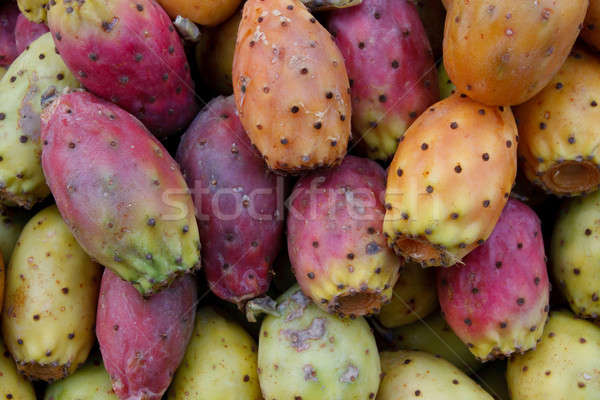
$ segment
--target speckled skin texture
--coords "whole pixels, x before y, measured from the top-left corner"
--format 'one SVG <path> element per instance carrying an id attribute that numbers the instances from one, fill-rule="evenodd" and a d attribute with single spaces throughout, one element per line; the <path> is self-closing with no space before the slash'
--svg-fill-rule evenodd
<path id="1" fill-rule="evenodd" d="M 1 398 L 9 399 L 28 400 L 36 400 L 36 396 L 32 384 L 28 381 L 19 373 L 11 356 L 0 337 L 0 394 Z"/>
<path id="2" fill-rule="evenodd" d="M 597 262 L 600 256 L 600 192 L 597 191 L 589 195 L 569 200 L 564 203 L 555 224 L 552 238 L 551 251 L 552 269 L 559 289 L 565 296 L 573 312 L 580 317 L 585 318 L 598 319 L 600 315 L 600 269 Z"/>
<path id="3" fill-rule="evenodd" d="M 14 33 L 15 35 L 17 54 L 22 53 L 30 43 L 48 31 L 48 29 L 46 25 L 42 23 L 35 23 L 28 20 L 23 14 L 19 14 L 16 24 Z"/>
<path id="4" fill-rule="evenodd" d="M 86 88 L 95 94 L 120 106 L 140 119 L 149 130 L 159 137 L 173 134 L 185 128 L 197 112 L 194 89 L 182 43 L 167 14 L 158 4 L 151 0 L 124 1 L 112 0 L 91 0 L 74 3 L 60 0 L 48 11 L 48 23 L 58 49 L 65 62 Z"/>
<path id="5" fill-rule="evenodd" d="M 597 190 L 600 185 L 600 131 L 597 122 L 598 105 L 600 102 L 600 83 L 597 78 L 600 74 L 600 58 L 582 46 L 576 46 L 558 72 L 544 89 L 532 99 L 513 109 L 518 122 L 520 136 L 519 151 L 523 171 L 528 179 L 546 191 L 561 196 L 573 196 Z"/>
<path id="6" fill-rule="evenodd" d="M 22 232 L 6 271 L 7 275 L 4 310 L 2 314 L 2 334 L 19 370 L 29 379 L 51 381 L 61 379 L 74 372 L 86 359 L 95 341 L 94 327 L 101 272 L 101 267 L 90 259 L 78 244 L 59 214 L 56 206 L 50 206 L 32 217 Z"/>
<path id="7" fill-rule="evenodd" d="M 360 5 L 331 12 L 328 22 L 328 27 L 343 55 L 351 83 L 352 119 L 353 130 L 370 158 L 386 160 L 392 157 L 399 141 L 407 128 L 427 107 L 439 99 L 435 67 L 431 49 L 427 36 L 415 5 L 408 0 L 364 0 Z"/>
<path id="8" fill-rule="evenodd" d="M 325 310 L 337 313 L 341 316 L 355 316 L 378 313 L 382 305 L 391 300 L 393 287 L 398 277 L 398 270 L 402 262 L 387 246 L 382 231 L 384 211 L 382 198 L 385 187 L 385 171 L 372 160 L 348 155 L 339 167 L 306 175 L 298 181 L 290 198 L 290 208 L 287 221 L 288 251 L 293 271 L 304 293 Z"/>
<path id="9" fill-rule="evenodd" d="M 489 105 L 513 105 L 523 103 L 543 89 L 565 60 L 578 35 L 588 7 L 588 0 L 574 0 L 563 2 L 552 0 L 527 1 L 515 0 L 494 1 L 474 0 L 470 1 L 454 1 L 448 10 L 446 19 L 443 51 L 444 63 L 449 75 L 459 90 L 476 100 Z"/>
<path id="10" fill-rule="evenodd" d="M 242 124 L 270 168 L 283 171 L 296 172 L 339 164 L 346 153 L 348 141 L 351 135 L 351 110 L 348 79 L 343 57 L 328 33 L 298 0 L 249 0 L 245 4 L 237 38 L 233 69 L 233 87 L 237 106 Z"/>
<path id="11" fill-rule="evenodd" d="M 278 209 L 278 198 L 283 202 L 284 180 L 269 171 L 259 154 L 253 149 L 236 113 L 234 98 L 217 97 L 210 102 L 196 118 L 184 135 L 178 149 L 177 159 L 182 167 L 186 180 L 192 190 L 203 248 L 202 261 L 210 289 L 220 298 L 242 305 L 246 300 L 259 296 L 267 291 L 272 277 L 271 266 L 281 247 L 284 221 L 282 209 Z"/>
<path id="12" fill-rule="evenodd" d="M 514 199 L 510 198 L 492 234 L 487 241 L 464 258 L 463 265 L 437 270 L 438 295 L 441 307 L 447 321 L 457 335 L 468 345 L 475 356 L 483 360 L 510 355 L 515 352 L 521 353 L 535 347 L 542 334 L 549 309 L 549 286 L 540 221 L 533 210 Z"/>
<path id="13" fill-rule="evenodd" d="M 78 91 L 62 95 L 44 110 L 42 133 L 43 146 L 42 161 L 45 176 L 60 211 L 77 240 L 90 255 L 104 266 L 117 272 L 122 278 L 132 282 L 141 293 L 148 296 L 166 286 L 177 276 L 199 267 L 200 243 L 191 195 L 178 166 L 166 150 L 135 117 L 115 105 L 102 100 L 87 92 Z"/>
<path id="14" fill-rule="evenodd" d="M 388 236 L 388 243 L 396 252 L 425 266 L 451 266 L 483 242 L 491 233 L 507 200 L 516 175 L 517 163 L 516 159 L 517 131 L 514 118 L 509 107 L 487 107 L 462 95 L 456 94 L 433 105 L 410 127 L 401 143 L 389 168 L 385 200 L 387 208 L 384 223 L 384 231 Z"/>
<path id="15" fill-rule="evenodd" d="M 536 400 L 541 399 L 564 400 L 596 400 L 600 392 L 600 328 L 589 322 L 577 319 L 569 312 L 563 311 L 556 311 L 551 314 L 541 341 L 536 349 L 521 355 L 511 358 L 508 363 L 507 378 L 511 400 Z"/>
<path id="16" fill-rule="evenodd" d="M 131 284 L 122 280 L 106 268 L 102 278 L 96 324 L 96 332 L 106 369 L 111 377 L 113 389 L 121 399 L 158 400 L 167 389 L 175 372 L 183 357 L 193 329 L 197 293 L 195 279 L 190 275 L 185 275 L 178 278 L 166 289 L 148 299 L 144 299 Z"/>
<path id="17" fill-rule="evenodd" d="M 379 400 L 398 400 L 418 398 L 433 400 L 459 399 L 464 400 L 492 400 L 492 397 L 463 372 L 447 361 L 431 354 L 419 351 L 408 351 L 403 350 L 395 352 L 381 352 L 382 368 L 384 374 L 377 398 Z"/>
<path id="18" fill-rule="evenodd" d="M 13 1 L 5 1 L 0 4 L 0 66 L 9 66 L 19 53 L 17 50 L 15 39 L 15 28 L 19 14 L 18 6 Z"/>

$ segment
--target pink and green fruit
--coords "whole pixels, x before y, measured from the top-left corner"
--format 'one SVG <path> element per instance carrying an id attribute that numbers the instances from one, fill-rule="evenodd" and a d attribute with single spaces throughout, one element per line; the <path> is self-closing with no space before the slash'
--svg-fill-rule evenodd
<path id="1" fill-rule="evenodd" d="M 46 25 L 42 23 L 35 23 L 29 20 L 21 13 L 18 17 L 15 27 L 15 31 L 14 32 L 16 44 L 17 54 L 21 54 L 26 49 L 29 44 L 48 31 L 48 29 Z"/>

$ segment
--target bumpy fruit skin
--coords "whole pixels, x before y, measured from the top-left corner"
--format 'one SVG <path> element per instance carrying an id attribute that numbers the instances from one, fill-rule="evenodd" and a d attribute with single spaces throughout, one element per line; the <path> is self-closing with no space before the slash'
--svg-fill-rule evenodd
<path id="1" fill-rule="evenodd" d="M 284 196 L 283 180 L 269 171 L 260 156 L 252 147 L 236 114 L 234 97 L 215 97 L 191 124 L 180 142 L 177 157 L 193 195 L 201 238 L 205 239 L 203 243 L 203 264 L 210 288 L 218 297 L 242 305 L 246 300 L 259 296 L 267 291 L 271 280 L 271 266 L 281 247 L 283 228 L 283 210 L 278 208 L 278 199 Z"/>
<path id="2" fill-rule="evenodd" d="M 48 0 L 17 0 L 18 7 L 25 17 L 31 21 L 37 23 L 46 22 Z"/>
<path id="3" fill-rule="evenodd" d="M 220 24 L 227 20 L 234 13 L 242 0 L 212 0 L 208 1 L 204 0 L 158 0 L 158 2 L 173 19 L 179 15 L 201 25 L 210 26 L 215 26 Z"/>
<path id="4" fill-rule="evenodd" d="M 278 299 L 277 310 L 280 316 L 268 315 L 263 321 L 259 337 L 258 366 L 260 385 L 265 399 L 291 399 L 295 398 L 329 400 L 353 400 L 374 398 L 379 385 L 381 368 L 375 340 L 366 321 L 361 316 L 354 319 L 340 319 L 336 316 L 323 311 L 301 292 L 298 286 L 294 286 Z"/>
<path id="5" fill-rule="evenodd" d="M 386 160 L 392 157 L 401 138 L 409 125 L 430 105 L 437 101 L 439 97 L 436 81 L 436 71 L 430 45 L 416 7 L 408 0 L 365 0 L 356 7 L 332 11 L 328 26 L 344 57 L 351 85 L 352 107 L 352 126 L 370 158 Z"/>
<path id="6" fill-rule="evenodd" d="M 82 399 L 105 400 L 119 400 L 112 388 L 110 378 L 102 362 L 102 357 L 98 354 L 93 354 L 83 366 L 76 371 L 73 375 L 49 385 L 44 394 L 44 400 L 78 400 Z"/>
<path id="7" fill-rule="evenodd" d="M 95 260 L 119 274 L 124 279 L 131 282 L 143 295 L 148 296 L 166 286 L 178 275 L 189 272 L 199 264 L 200 243 L 191 196 L 178 166 L 163 146 L 144 127 L 136 118 L 121 109 L 86 92 L 79 91 L 62 95 L 44 110 L 42 136 L 43 143 L 42 164 L 47 181 L 62 215 L 80 244 Z"/>
<path id="8" fill-rule="evenodd" d="M 64 222 L 55 206 L 50 206 L 32 217 L 22 232 L 7 269 L 5 303 L 2 318 L 2 330 L 6 345 L 17 363 L 17 367 L 28 379 L 52 381 L 61 379 L 75 371 L 86 359 L 95 340 L 93 327 L 95 320 L 101 269 L 80 247 Z"/>
<path id="9" fill-rule="evenodd" d="M 381 352 L 382 369 L 384 374 L 377 398 L 379 400 L 399 400 L 413 398 L 421 398 L 429 400 L 445 400 L 454 398 L 464 400 L 492 400 L 492 397 L 463 372 L 447 361 L 439 357 L 420 351 L 410 351 L 403 350 L 395 352 Z"/>
<path id="10" fill-rule="evenodd" d="M 233 61 L 238 28 L 242 17 L 241 9 L 225 22 L 218 26 L 203 33 L 200 41 L 196 46 L 196 59 L 198 67 L 200 71 L 199 77 L 206 86 L 217 93 L 224 95 L 229 95 L 233 93 L 232 72 Z"/>
<path id="11" fill-rule="evenodd" d="M 584 197 L 569 200 L 562 206 L 554 228 L 551 246 L 551 256 L 553 273 L 561 292 L 565 295 L 573 312 L 583 318 L 599 319 L 600 313 L 600 272 L 597 261 L 600 256 L 600 193 L 598 191 Z"/>
<path id="12" fill-rule="evenodd" d="M 453 84 L 446 71 L 443 64 L 438 65 L 438 84 L 440 92 L 440 99 L 444 99 L 456 93 L 456 86 Z"/>
<path id="13" fill-rule="evenodd" d="M 46 25 L 42 23 L 35 23 L 28 20 L 23 14 L 19 14 L 16 24 L 14 32 L 16 43 L 17 55 L 23 52 L 29 44 L 45 33 L 49 31 Z"/>
<path id="14" fill-rule="evenodd" d="M 433 105 L 408 129 L 389 168 L 385 200 L 387 209 L 384 222 L 384 231 L 388 237 L 388 243 L 399 254 L 427 266 L 451 266 L 483 242 L 491 233 L 507 200 L 516 175 L 517 164 L 516 160 L 517 132 L 514 118 L 509 107 L 487 107 L 462 95 L 456 94 Z"/>
<path id="15" fill-rule="evenodd" d="M 0 66 L 9 66 L 18 55 L 15 39 L 15 28 L 19 14 L 19 11 L 17 5 L 11 1 L 7 1 L 0 4 Z"/>
<path id="16" fill-rule="evenodd" d="M 477 373 L 477 382 L 496 400 L 511 400 L 508 389 L 506 378 L 507 362 L 504 360 L 500 360 L 489 363 L 486 363 L 485 367 Z"/>
<path id="17" fill-rule="evenodd" d="M 8 262 L 12 254 L 13 250 L 23 228 L 30 217 L 29 213 L 17 208 L 0 208 L 0 252 L 7 265 Z M 1 302 L 1 295 L 0 297 L 0 304 Z"/>
<path id="18" fill-rule="evenodd" d="M 0 166 L 0 201 L 4 204 L 30 208 L 37 202 L 48 196 L 49 190 L 45 182 L 40 161 L 41 146 L 40 139 L 40 123 L 41 101 L 67 87 L 76 88 L 80 85 L 56 52 L 51 35 L 46 33 L 32 43 L 29 48 L 16 59 L 0 82 L 0 92 L 4 100 L 0 105 L 0 155 L 2 159 Z"/>
<path id="19" fill-rule="evenodd" d="M 341 165 L 332 169 L 308 174 L 298 181 L 290 198 L 290 206 L 287 222 L 288 251 L 293 271 L 304 293 L 323 309 L 341 316 L 359 316 L 379 312 L 382 305 L 391 300 L 393 288 L 402 262 L 386 245 L 386 240 L 382 233 L 384 210 L 382 199 L 385 188 L 385 171 L 376 162 L 366 159 L 347 155 Z"/>
<path id="20" fill-rule="evenodd" d="M 541 399 L 564 400 L 584 400 L 597 399 L 600 392 L 600 328 L 589 322 L 577 319 L 568 311 L 552 312 L 549 321 L 544 331 L 543 338 L 535 350 L 514 357 L 509 360 L 507 370 L 507 379 L 511 400 L 534 400 Z"/>
<path id="21" fill-rule="evenodd" d="M 118 0 L 93 0 L 73 3 L 68 0 L 59 0 L 48 10 L 48 25 L 53 35 L 57 48 L 70 70 L 74 72 L 86 88 L 95 94 L 118 105 L 134 115 L 151 131 L 159 137 L 171 135 L 185 128 L 197 112 L 194 89 L 182 42 L 165 11 L 153 0 L 122 1 Z"/>
<path id="22" fill-rule="evenodd" d="M 196 282 L 191 275 L 180 276 L 167 288 L 148 299 L 144 299 L 129 283 L 122 280 L 110 270 L 105 269 L 101 284 L 96 325 L 96 332 L 105 366 L 111 378 L 114 391 L 122 399 L 158 400 L 167 389 L 176 370 L 182 360 L 194 326 L 194 314 L 197 296 Z"/>
<path id="23" fill-rule="evenodd" d="M 597 107 L 600 101 L 600 83 L 596 77 L 600 75 L 600 58 L 583 47 L 576 47 L 558 72 L 544 89 L 529 101 L 514 108 L 520 134 L 519 153 L 523 170 L 528 179 L 546 191 L 561 196 L 572 196 L 597 190 L 600 185 L 600 129 L 597 124 Z"/>
<path id="24" fill-rule="evenodd" d="M 424 269 L 419 265 L 415 263 L 407 263 L 400 268 L 398 275 L 398 279 L 393 289 L 393 295 L 389 304 L 383 306 L 380 313 L 377 318 L 386 328 L 392 328 L 410 324 L 425 317 L 432 312 L 438 307 L 437 295 L 435 285 L 435 272 L 430 269 Z"/>
<path id="25" fill-rule="evenodd" d="M 351 109 L 348 79 L 343 57 L 328 33 L 299 0 L 249 0 L 245 4 L 237 36 L 233 68 L 233 87 L 238 111 L 243 125 L 250 139 L 260 152 L 271 169 L 294 172 L 339 164 L 346 153 L 348 141 L 351 135 Z"/>
<path id="26" fill-rule="evenodd" d="M 257 347 L 253 338 L 236 323 L 227 319 L 210 307 L 203 307 L 197 313 L 194 331 L 183 360 L 175 376 L 167 397 L 170 400 L 229 400 L 234 399 L 257 400 L 262 399 L 258 378 L 257 367 Z"/>
<path id="27" fill-rule="evenodd" d="M 411 350 L 420 350 L 431 354 L 438 355 L 447 360 L 468 374 L 472 374 L 481 368 L 482 363 L 473 356 L 466 345 L 459 339 L 446 322 L 440 312 L 437 312 L 420 321 L 400 327 L 393 330 L 394 341 L 394 345 L 401 349 Z"/>
<path id="28" fill-rule="evenodd" d="M 444 63 L 449 75 L 459 90 L 474 99 L 488 105 L 515 105 L 527 101 L 544 88 L 566 59 L 578 35 L 588 7 L 588 0 L 574 0 L 566 2 L 558 2 L 554 0 L 542 0 L 531 3 L 518 0 L 492 1 L 476 0 L 472 1 L 454 1 L 448 10 L 446 19 L 443 51 Z"/>
<path id="29" fill-rule="evenodd" d="M 549 285 L 540 220 L 532 209 L 516 200 L 510 198 L 492 234 L 487 241 L 464 258 L 463 265 L 437 270 L 438 295 L 442 310 L 448 323 L 454 331 L 470 348 L 473 354 L 484 361 L 510 355 L 515 352 L 522 353 L 534 347 L 542 335 L 549 308 Z"/>
<path id="30" fill-rule="evenodd" d="M 590 45 L 597 49 L 600 49 L 600 1 L 596 0 L 590 0 L 583 26 L 581 33 L 581 37 Z"/>
<path id="31" fill-rule="evenodd" d="M 25 400 L 36 400 L 36 396 L 32 384 L 28 381 L 18 372 L 14 362 L 4 344 L 1 337 L 0 339 L 0 398 L 6 399 Z"/>

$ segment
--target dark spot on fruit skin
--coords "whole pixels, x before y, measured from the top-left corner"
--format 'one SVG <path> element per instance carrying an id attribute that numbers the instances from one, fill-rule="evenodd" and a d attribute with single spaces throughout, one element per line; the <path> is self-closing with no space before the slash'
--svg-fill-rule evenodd
<path id="1" fill-rule="evenodd" d="M 399 64 L 397 60 L 393 60 L 391 64 L 391 65 L 393 69 L 397 69 L 399 66 Z"/>
<path id="2" fill-rule="evenodd" d="M 462 167 L 460 165 L 456 165 L 458 166 L 455 166 L 454 171 L 457 173 L 461 173 L 462 171 Z"/>
<path id="3" fill-rule="evenodd" d="M 519 305 L 523 305 L 525 303 L 525 299 L 523 298 L 518 298 L 517 300 L 517 304 Z"/>
<path id="4" fill-rule="evenodd" d="M 450 124 L 450 128 L 452 129 L 456 129 L 458 128 L 458 124 L 457 122 L 453 122 Z"/>
<path id="5" fill-rule="evenodd" d="M 299 107 L 297 106 L 292 106 L 290 110 L 293 113 L 297 113 L 299 111 Z"/>
<path id="6" fill-rule="evenodd" d="M 310 279 L 314 279 L 315 277 L 314 273 L 313 272 L 309 272 L 307 275 L 308 278 Z"/>
<path id="7" fill-rule="evenodd" d="M 422 143 L 421 148 L 423 150 L 427 150 L 428 148 L 428 144 L 426 143 Z"/>
<path id="8" fill-rule="evenodd" d="M 579 275 L 580 274 L 580 270 L 577 268 L 575 268 L 574 267 L 573 272 L 575 275 Z"/>
<path id="9" fill-rule="evenodd" d="M 433 191 L 433 187 L 429 185 L 426 187 L 427 194 L 428 193 L 432 193 Z"/>
<path id="10" fill-rule="evenodd" d="M 472 321 L 468 318 L 464 320 L 464 322 L 467 326 L 471 326 L 472 325 Z"/>

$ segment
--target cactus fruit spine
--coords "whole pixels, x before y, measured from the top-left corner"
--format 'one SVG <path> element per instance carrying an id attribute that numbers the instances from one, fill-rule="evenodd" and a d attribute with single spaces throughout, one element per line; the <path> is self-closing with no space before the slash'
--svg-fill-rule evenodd
<path id="1" fill-rule="evenodd" d="M 78 245 L 55 206 L 50 206 L 32 217 L 22 232 L 7 269 L 5 304 L 2 320 L 2 329 L 7 347 L 14 358 L 21 373 L 30 379 L 52 381 L 60 379 L 74 372 L 86 359 L 94 342 L 94 326 L 100 276 L 100 268 Z"/>

